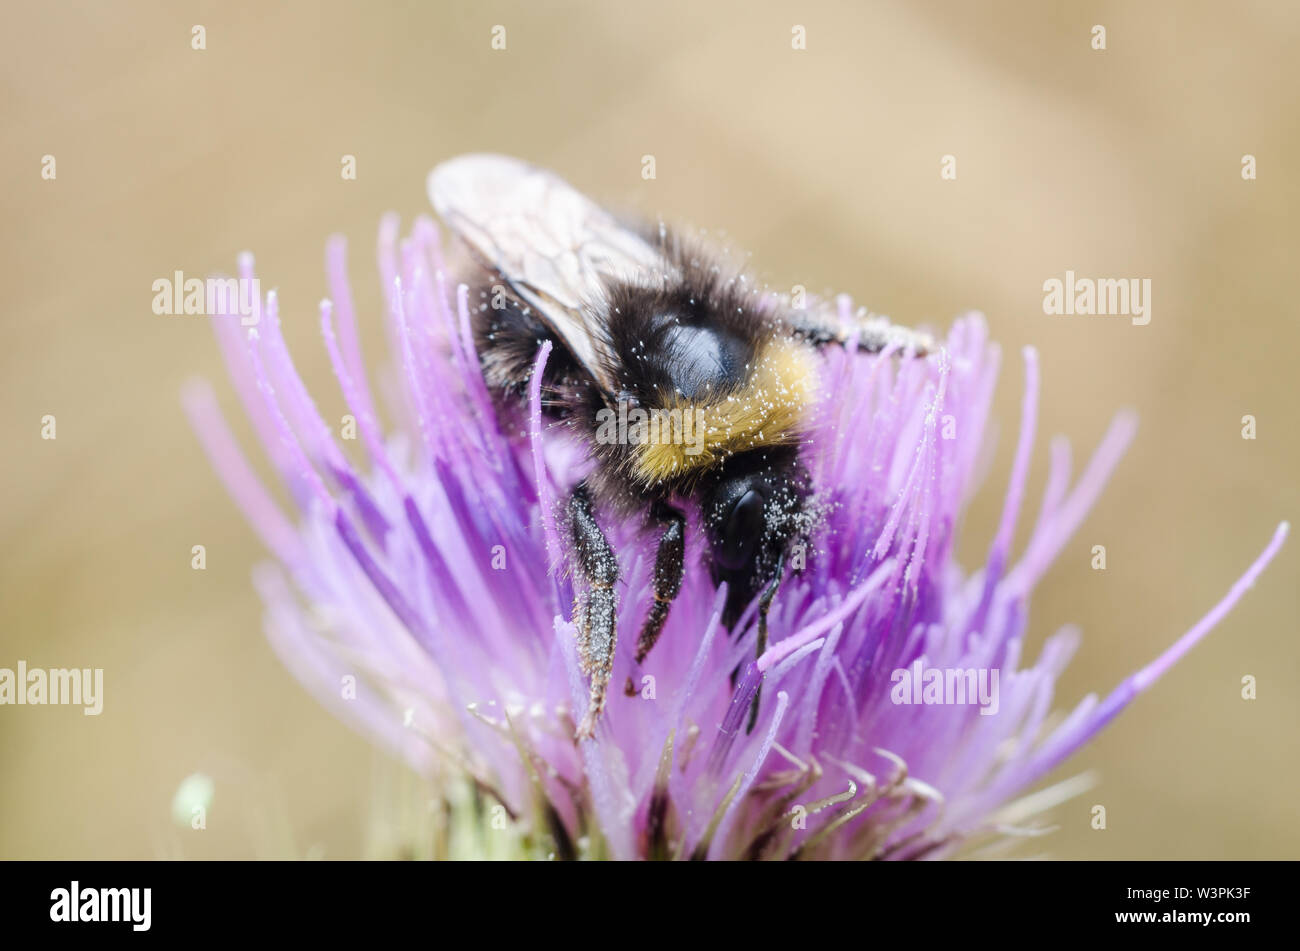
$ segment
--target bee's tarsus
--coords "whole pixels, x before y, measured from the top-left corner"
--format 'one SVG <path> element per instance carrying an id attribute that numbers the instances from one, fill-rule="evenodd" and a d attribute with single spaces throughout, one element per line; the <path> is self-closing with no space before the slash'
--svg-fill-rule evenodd
<path id="1" fill-rule="evenodd" d="M 773 577 L 761 596 L 758 605 L 758 618 L 756 642 L 756 660 L 765 653 L 768 643 L 768 615 L 770 607 L 780 585 L 784 568 L 785 557 L 783 552 L 778 558 Z M 757 721 L 761 697 L 762 684 L 761 678 L 751 705 L 746 731 L 747 735 L 752 733 Z"/>
<path id="2" fill-rule="evenodd" d="M 663 630 L 672 603 L 679 593 L 685 570 L 685 517 L 680 511 L 665 503 L 660 503 L 653 506 L 652 517 L 665 526 L 658 544 L 654 569 L 654 587 L 653 598 L 638 638 L 635 655 L 636 663 L 641 664 L 654 646 Z"/>
<path id="3" fill-rule="evenodd" d="M 591 678 L 588 710 L 578 729 L 578 739 L 589 737 L 594 733 L 594 725 L 603 710 L 612 669 L 617 633 L 617 612 L 614 585 L 618 579 L 618 563 L 613 551 L 594 517 L 591 496 L 585 481 L 571 492 L 568 505 L 569 525 L 583 585 L 577 594 L 578 610 L 574 618 L 578 629 L 578 648 L 580 669 Z"/>

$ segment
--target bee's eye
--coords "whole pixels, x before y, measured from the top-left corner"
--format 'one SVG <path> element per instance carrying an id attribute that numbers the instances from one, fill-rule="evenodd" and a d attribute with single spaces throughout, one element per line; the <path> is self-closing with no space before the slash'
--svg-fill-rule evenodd
<path id="1" fill-rule="evenodd" d="M 762 496 L 756 490 L 749 490 L 734 503 L 723 521 L 714 550 L 714 557 L 719 566 L 728 571 L 737 571 L 751 561 L 763 532 L 764 518 L 764 508 Z"/>

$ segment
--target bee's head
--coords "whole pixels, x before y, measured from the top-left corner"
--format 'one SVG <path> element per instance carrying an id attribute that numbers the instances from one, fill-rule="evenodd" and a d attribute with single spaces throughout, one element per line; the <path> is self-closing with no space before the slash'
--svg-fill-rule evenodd
<path id="1" fill-rule="evenodd" d="M 790 545 L 805 536 L 810 518 L 804 507 L 808 492 L 807 477 L 792 447 L 738 454 L 727 461 L 705 489 L 702 498 L 702 519 L 711 548 L 710 568 L 714 584 L 728 583 L 728 593 L 722 621 L 730 630 L 754 598 L 773 579 Z"/>

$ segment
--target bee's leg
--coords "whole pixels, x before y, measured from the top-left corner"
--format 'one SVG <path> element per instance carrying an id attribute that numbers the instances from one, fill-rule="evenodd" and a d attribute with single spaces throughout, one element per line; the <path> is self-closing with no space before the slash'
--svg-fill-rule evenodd
<path id="1" fill-rule="evenodd" d="M 638 638 L 635 655 L 636 664 L 641 664 L 654 646 L 663 630 L 672 603 L 680 591 L 685 569 L 684 553 L 685 519 L 682 513 L 666 503 L 656 503 L 651 512 L 652 519 L 665 526 L 658 544 L 654 568 L 654 596 Z M 630 675 L 624 688 L 626 696 L 634 696 L 637 692 Z"/>
<path id="2" fill-rule="evenodd" d="M 768 647 L 768 612 L 779 587 L 784 569 L 784 553 L 778 559 L 773 577 L 760 597 L 758 604 L 758 626 L 756 642 L 756 658 L 761 657 Z M 756 724 L 761 696 L 762 684 L 760 680 L 751 705 L 746 734 L 752 733 Z"/>
<path id="3" fill-rule="evenodd" d="M 938 347 L 932 335 L 903 326 L 892 324 L 884 317 L 856 315 L 846 322 L 830 311 L 815 313 L 799 311 L 791 319 L 791 326 L 796 337 L 803 339 L 817 347 L 832 345 L 847 346 L 856 332 L 858 350 L 869 353 L 879 352 L 892 343 L 896 345 L 899 352 L 921 357 L 937 351 Z"/>
<path id="4" fill-rule="evenodd" d="M 618 562 L 594 516 L 589 488 L 581 482 L 570 495 L 567 506 L 569 525 L 585 588 L 577 597 L 579 607 L 574 616 L 578 626 L 578 644 L 580 667 L 590 678 L 589 708 L 577 730 L 578 738 L 590 737 L 594 733 L 595 722 L 604 708 L 608 684 L 611 676 L 616 639 L 616 608 L 614 586 L 618 579 Z"/>

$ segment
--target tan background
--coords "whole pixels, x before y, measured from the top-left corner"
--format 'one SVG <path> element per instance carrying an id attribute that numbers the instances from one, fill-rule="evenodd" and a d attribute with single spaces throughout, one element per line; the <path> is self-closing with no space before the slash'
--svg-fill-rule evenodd
<path id="1" fill-rule="evenodd" d="M 1035 642 L 1067 620 L 1083 625 L 1084 648 L 1059 686 L 1063 702 L 1112 686 L 1184 631 L 1224 592 L 1298 503 L 1296 258 L 1300 257 L 1300 7 L 1289 3 L 983 4 L 635 4 L 370 4 L 60 3 L 13 6 L 0 41 L 3 170 L 0 560 L 0 663 L 106 668 L 106 711 L 96 720 L 69 708 L 0 707 L 0 857 L 108 857 L 374 854 L 365 834 L 378 758 L 295 685 L 266 647 L 248 571 L 262 553 L 203 459 L 178 407 L 178 386 L 191 373 L 209 376 L 234 408 L 204 319 L 153 316 L 150 283 L 179 269 L 194 277 L 232 268 L 237 251 L 254 249 L 266 287 L 279 287 L 292 348 L 325 411 L 342 412 L 314 325 L 327 234 L 348 233 L 371 358 L 381 351 L 372 246 L 381 212 L 423 213 L 423 176 L 439 160 L 470 149 L 513 152 L 554 168 L 606 201 L 729 232 L 773 285 L 842 289 L 902 321 L 944 321 L 965 308 L 983 309 L 1006 350 L 996 465 L 966 524 L 964 563 L 980 561 L 999 514 L 1023 377 L 1017 353 L 1028 342 L 1041 348 L 1045 384 L 1028 522 L 1036 508 L 1048 435 L 1068 433 L 1080 465 L 1120 406 L 1139 411 L 1140 435 L 1101 503 L 1038 592 L 1031 618 Z M 1102 783 L 1068 810 L 1044 850 L 1065 857 L 1300 857 L 1296 540 L 1221 629 L 1057 776 L 1097 767 Z M 1041 282 L 1069 268 L 1082 275 L 1152 278 L 1152 324 L 1043 316 Z M 218 779 L 207 832 L 173 829 L 167 814 L 177 781 L 198 768 Z M 1106 804 L 1110 829 L 1090 831 L 1087 807 Z M 1110 570 L 1089 570 L 1089 548 L 1106 544 Z M 1238 698 L 1243 673 L 1259 677 L 1258 701 Z M 340 180 L 342 154 L 357 155 L 359 180 Z M 1259 180 L 1241 180 L 1242 153 L 1258 156 Z M 488 31 L 505 24 L 509 50 L 491 52 Z M 958 181 L 939 180 L 943 154 L 957 156 Z M 58 416 L 58 441 L 38 438 L 45 413 Z M 808 51 L 790 50 L 792 24 L 807 26 Z M 208 570 L 190 570 L 190 547 L 207 545 Z M 657 156 L 658 180 L 640 180 L 640 156 Z M 1108 27 L 1108 50 L 1090 50 L 1092 24 Z M 1239 438 L 1244 413 L 1258 417 L 1258 441 Z M 41 155 L 56 155 L 57 181 L 40 180 Z M 189 49 L 193 23 L 207 27 L 207 50 Z"/>

